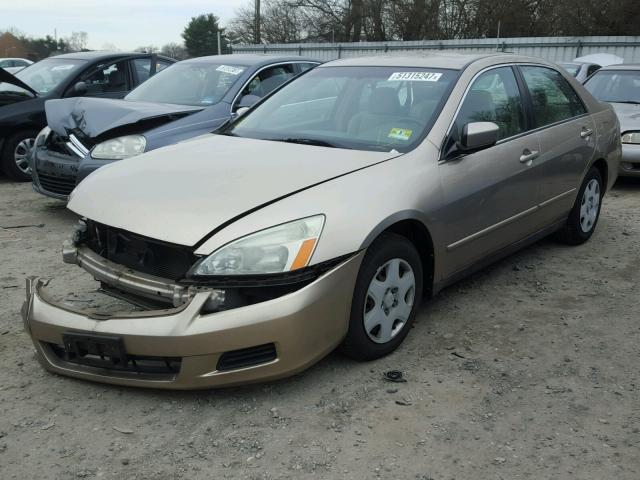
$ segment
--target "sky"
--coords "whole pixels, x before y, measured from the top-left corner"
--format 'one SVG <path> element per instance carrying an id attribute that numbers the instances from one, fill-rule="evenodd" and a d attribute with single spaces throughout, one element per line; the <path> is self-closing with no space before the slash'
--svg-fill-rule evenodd
<path id="1" fill-rule="evenodd" d="M 56 29 L 58 38 L 70 36 L 73 31 L 84 31 L 88 33 L 88 49 L 110 49 L 114 47 L 120 50 L 130 50 L 140 46 L 154 45 L 158 47 L 170 42 L 182 42 L 181 33 L 191 17 L 205 13 L 212 13 L 219 17 L 223 26 L 234 17 L 235 10 L 250 0 L 45 0 L 0 0 L 0 31 L 13 28 L 29 36 L 42 37 L 48 34 L 53 36 Z"/>

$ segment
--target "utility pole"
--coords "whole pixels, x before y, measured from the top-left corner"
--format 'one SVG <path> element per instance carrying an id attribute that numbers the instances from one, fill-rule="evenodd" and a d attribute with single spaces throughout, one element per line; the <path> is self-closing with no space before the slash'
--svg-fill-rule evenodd
<path id="1" fill-rule="evenodd" d="M 256 44 L 260 44 L 261 42 L 260 23 L 260 0 L 255 0 L 255 13 L 254 36 L 254 40 Z"/>
<path id="2" fill-rule="evenodd" d="M 221 55 L 221 36 L 220 31 L 218 28 L 217 35 L 217 49 L 218 55 Z"/>

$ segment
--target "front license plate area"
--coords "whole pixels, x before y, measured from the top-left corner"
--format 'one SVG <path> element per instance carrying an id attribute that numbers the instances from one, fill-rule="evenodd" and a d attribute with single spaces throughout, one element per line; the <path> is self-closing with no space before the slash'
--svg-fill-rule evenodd
<path id="1" fill-rule="evenodd" d="M 69 332 L 63 334 L 63 340 L 65 352 L 68 360 L 74 362 L 92 366 L 98 366 L 103 368 L 109 365 L 116 367 L 126 367 L 128 358 L 122 337 L 102 335 L 84 334 Z"/>

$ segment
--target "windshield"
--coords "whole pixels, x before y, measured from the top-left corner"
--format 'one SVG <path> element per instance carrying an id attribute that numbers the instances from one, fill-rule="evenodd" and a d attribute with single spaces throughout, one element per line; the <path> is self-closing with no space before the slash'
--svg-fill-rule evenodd
<path id="1" fill-rule="evenodd" d="M 48 58 L 39 62 L 32 64 L 16 73 L 15 76 L 40 94 L 45 94 L 53 90 L 70 77 L 70 76 L 75 75 L 80 66 L 87 62 L 75 59 L 64 59 Z M 20 91 L 25 91 L 21 87 L 13 86 L 11 90 Z M 4 91 L 7 84 L 2 84 L 2 89 Z"/>
<path id="2" fill-rule="evenodd" d="M 222 64 L 207 64 L 199 62 L 183 62 L 172 65 L 160 72 L 139 86 L 126 96 L 124 100 L 151 102 L 195 106 L 208 106 L 219 102 L 244 71 L 247 67 Z"/>
<path id="3" fill-rule="evenodd" d="M 569 63 L 560 63 L 560 67 L 561 66 L 573 76 L 577 76 L 578 73 L 580 69 L 580 65 L 573 64 Z"/>
<path id="4" fill-rule="evenodd" d="M 456 77 L 456 73 L 450 70 L 402 67 L 319 67 L 292 82 L 270 97 L 255 109 L 229 127 L 224 134 L 250 138 L 365 150 L 406 152 L 414 148 L 426 134 L 438 115 Z"/>
<path id="5" fill-rule="evenodd" d="M 584 85 L 590 93 L 599 100 L 606 102 L 619 103 L 640 103 L 640 70 L 601 70 L 593 75 Z"/>

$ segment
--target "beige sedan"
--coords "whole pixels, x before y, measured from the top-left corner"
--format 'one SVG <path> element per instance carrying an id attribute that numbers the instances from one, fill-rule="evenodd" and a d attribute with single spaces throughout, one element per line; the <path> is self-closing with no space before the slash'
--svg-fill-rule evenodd
<path id="1" fill-rule="evenodd" d="M 537 59 L 508 55 L 376 57 L 331 61 L 289 83 L 216 134 L 161 149 L 104 167 L 84 180 L 71 195 L 69 208 L 84 218 L 63 250 L 64 261 L 78 264 L 101 283 L 102 290 L 136 306 L 122 310 L 88 309 L 53 299 L 47 292 L 47 280 L 29 278 L 23 317 L 42 365 L 51 372 L 108 383 L 166 388 L 192 388 L 229 385 L 278 378 L 301 371 L 338 347 L 356 360 L 370 360 L 392 353 L 408 334 L 421 301 L 469 273 L 551 233 L 573 246 L 589 240 L 596 226 L 603 196 L 615 181 L 621 152 L 619 125 L 612 108 L 594 99 L 579 83 L 552 64 Z"/>

